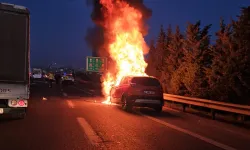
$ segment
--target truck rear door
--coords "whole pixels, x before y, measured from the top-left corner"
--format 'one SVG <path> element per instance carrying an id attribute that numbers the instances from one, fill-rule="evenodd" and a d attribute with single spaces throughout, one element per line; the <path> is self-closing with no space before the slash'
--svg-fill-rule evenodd
<path id="1" fill-rule="evenodd" d="M 29 84 L 29 27 L 29 11 L 25 8 L 21 6 L 14 5 L 2 3 L 0 3 L 0 83 Z"/>

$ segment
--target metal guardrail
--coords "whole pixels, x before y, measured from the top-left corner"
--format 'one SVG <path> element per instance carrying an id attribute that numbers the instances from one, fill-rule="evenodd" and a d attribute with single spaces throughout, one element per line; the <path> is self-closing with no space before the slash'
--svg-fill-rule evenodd
<path id="1" fill-rule="evenodd" d="M 164 94 L 164 98 L 166 101 L 170 101 L 179 103 L 183 104 L 183 111 L 185 111 L 186 106 L 190 105 L 203 107 L 212 109 L 211 110 L 213 120 L 214 118 L 215 120 L 215 111 L 218 110 L 222 111 L 229 112 L 241 115 L 241 120 L 244 120 L 244 116 L 250 116 L 250 106 L 239 105 L 237 104 L 233 104 L 222 102 L 218 102 L 210 100 L 202 99 L 198 98 L 194 98 L 181 96 L 168 94 Z"/>

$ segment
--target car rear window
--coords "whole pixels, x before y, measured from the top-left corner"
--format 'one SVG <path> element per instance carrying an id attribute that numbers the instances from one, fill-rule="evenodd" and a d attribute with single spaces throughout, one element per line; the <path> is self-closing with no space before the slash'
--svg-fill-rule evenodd
<path id="1" fill-rule="evenodd" d="M 154 78 L 144 77 L 134 77 L 133 79 L 132 77 L 131 83 L 134 83 L 145 86 L 160 86 L 160 84 L 158 80 Z"/>

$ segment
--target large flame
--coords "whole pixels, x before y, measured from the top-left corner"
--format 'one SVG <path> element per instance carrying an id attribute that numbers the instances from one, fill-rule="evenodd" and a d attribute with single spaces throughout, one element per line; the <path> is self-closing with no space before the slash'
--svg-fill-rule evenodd
<path id="1" fill-rule="evenodd" d="M 146 53 L 147 46 L 144 40 L 141 28 L 142 19 L 142 15 L 140 11 L 130 6 L 126 2 L 117 0 L 116 1 L 112 0 L 101 0 L 101 4 L 104 6 L 105 14 L 104 13 L 105 20 L 104 24 L 105 32 L 105 37 L 109 42 L 107 47 L 109 51 L 110 56 L 116 63 L 116 72 L 109 72 L 104 76 L 103 83 L 103 92 L 107 99 L 104 103 L 109 103 L 109 97 L 111 85 L 118 85 L 123 76 L 130 75 L 145 75 L 146 77 L 145 70 L 147 64 L 144 59 L 144 53 Z"/>

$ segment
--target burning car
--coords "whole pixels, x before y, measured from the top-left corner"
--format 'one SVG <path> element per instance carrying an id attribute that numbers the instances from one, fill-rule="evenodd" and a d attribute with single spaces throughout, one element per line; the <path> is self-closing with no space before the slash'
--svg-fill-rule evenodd
<path id="1" fill-rule="evenodd" d="M 161 85 L 157 78 L 146 76 L 124 76 L 119 84 L 120 85 L 114 86 L 112 87 L 110 93 L 110 102 L 113 103 L 120 103 L 125 110 L 131 110 L 133 106 L 143 107 L 147 107 L 155 109 L 157 112 L 161 112 L 164 104 L 163 94 L 163 90 Z"/>

